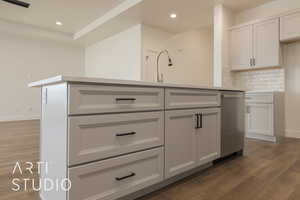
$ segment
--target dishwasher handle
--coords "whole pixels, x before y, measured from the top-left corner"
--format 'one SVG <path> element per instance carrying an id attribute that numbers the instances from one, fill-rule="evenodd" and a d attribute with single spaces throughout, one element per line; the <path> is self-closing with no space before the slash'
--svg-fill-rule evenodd
<path id="1" fill-rule="evenodd" d="M 237 95 L 225 94 L 220 95 L 223 97 L 221 98 L 244 98 L 244 95 Z"/>

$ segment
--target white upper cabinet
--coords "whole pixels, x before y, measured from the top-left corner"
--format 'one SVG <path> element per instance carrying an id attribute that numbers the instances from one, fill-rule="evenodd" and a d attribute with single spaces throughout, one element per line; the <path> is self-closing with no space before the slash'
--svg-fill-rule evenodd
<path id="1" fill-rule="evenodd" d="M 280 49 L 279 26 L 279 19 L 277 18 L 275 19 L 267 20 L 259 23 L 253 24 L 231 29 L 230 36 L 230 62 L 232 70 L 246 70 L 258 68 L 273 67 L 280 66 Z"/>
<path id="2" fill-rule="evenodd" d="M 251 63 L 253 44 L 253 30 L 252 26 L 245 26 L 243 27 L 231 30 L 230 39 L 230 54 L 231 66 L 233 70 L 240 70 L 247 69 L 251 67 Z"/>
<path id="3" fill-rule="evenodd" d="M 279 66 L 280 64 L 280 51 L 279 30 L 279 19 L 277 18 L 278 19 L 268 20 L 261 23 L 254 24 L 254 43 L 253 48 L 254 46 L 253 53 L 253 66 L 256 67 L 266 67 Z"/>
<path id="4" fill-rule="evenodd" d="M 296 12 L 298 13 L 294 13 L 284 16 L 283 15 L 280 19 L 280 41 L 284 41 L 282 42 L 288 41 L 299 40 L 300 38 L 300 12 Z"/>

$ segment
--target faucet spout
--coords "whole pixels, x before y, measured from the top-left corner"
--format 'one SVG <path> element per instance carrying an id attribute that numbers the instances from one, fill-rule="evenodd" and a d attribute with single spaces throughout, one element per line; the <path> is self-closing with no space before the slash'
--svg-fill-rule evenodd
<path id="1" fill-rule="evenodd" d="M 163 76 L 162 72 L 160 75 L 159 65 L 159 62 L 161 55 L 165 53 L 166 55 L 167 53 L 169 63 L 168 64 L 169 67 L 173 66 L 173 63 L 168 51 L 169 50 L 164 50 L 160 52 L 159 53 L 157 57 L 157 82 L 163 83 L 161 82 L 165 81 L 163 80 Z"/>

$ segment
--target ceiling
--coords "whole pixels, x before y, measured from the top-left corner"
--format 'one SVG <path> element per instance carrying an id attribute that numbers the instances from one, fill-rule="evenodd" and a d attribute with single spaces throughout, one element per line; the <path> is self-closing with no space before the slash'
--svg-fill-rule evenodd
<path id="1" fill-rule="evenodd" d="M 99 20 L 113 9 L 126 1 L 127 0 L 52 0 L 23 0 L 31 4 L 31 7 L 28 9 L 9 4 L 0 0 L 0 19 L 21 23 L 74 35 L 75 33 L 79 32 L 93 22 Z M 221 2 L 226 6 L 237 12 L 263 4 L 273 0 L 144 0 L 140 3 L 139 13 L 140 21 L 143 23 L 155 26 L 160 27 L 171 32 L 180 32 L 187 29 L 197 28 L 205 26 L 211 25 L 213 21 L 213 7 L 216 1 Z M 170 19 L 169 14 L 174 12 L 179 16 L 175 19 Z M 55 21 L 61 21 L 64 26 L 57 26 Z"/>
<path id="2" fill-rule="evenodd" d="M 213 21 L 213 12 L 214 0 L 149 0 L 144 3 L 143 7 L 142 12 L 143 23 L 154 26 L 159 27 L 168 31 L 176 33 L 196 28 L 212 25 Z M 177 19 L 172 19 L 168 16 L 172 13 L 177 13 Z"/>
<path id="3" fill-rule="evenodd" d="M 125 0 L 22 0 L 31 4 L 30 8 L 27 9 L 22 7 L 15 6 L 15 5 L 0 1 L 0 19 L 21 23 L 27 24 L 44 28 L 59 31 L 70 34 L 72 34 L 80 30 L 88 24 L 94 20 L 102 16 L 116 6 L 122 3 Z M 63 24 L 63 26 L 57 26 L 55 21 L 61 21 Z"/>
<path id="4" fill-rule="evenodd" d="M 269 2 L 273 1 L 275 0 L 220 0 L 218 1 L 224 3 L 224 5 L 230 8 L 234 11 L 239 12 L 248 9 L 253 8 L 258 6 Z"/>

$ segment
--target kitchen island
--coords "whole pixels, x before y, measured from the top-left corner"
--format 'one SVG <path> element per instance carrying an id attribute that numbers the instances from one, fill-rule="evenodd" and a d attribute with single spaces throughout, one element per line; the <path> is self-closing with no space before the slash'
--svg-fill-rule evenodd
<path id="1" fill-rule="evenodd" d="M 187 85 L 145 82 L 81 77 L 58 76 L 29 84 L 30 87 L 41 87 L 42 108 L 41 113 L 41 161 L 48 163 L 48 170 L 42 170 L 41 179 L 45 178 L 62 180 L 70 179 L 72 186 L 70 191 L 59 190 L 41 191 L 40 195 L 43 200 L 85 200 L 111 200 L 122 198 L 132 199 L 148 192 L 153 191 L 211 165 L 214 160 L 220 158 L 221 152 L 221 92 L 244 94 L 241 90 L 221 88 L 201 87 Z"/>

